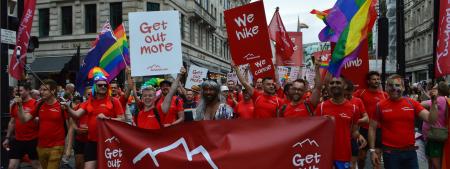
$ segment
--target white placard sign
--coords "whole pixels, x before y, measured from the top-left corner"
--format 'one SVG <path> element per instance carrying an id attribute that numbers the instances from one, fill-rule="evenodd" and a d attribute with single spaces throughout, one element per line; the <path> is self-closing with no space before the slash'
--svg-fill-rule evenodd
<path id="1" fill-rule="evenodd" d="M 291 67 L 289 77 L 291 81 L 295 81 L 298 77 L 300 72 L 300 68 L 295 66 L 293 67 Z"/>
<path id="2" fill-rule="evenodd" d="M 182 57 L 179 12 L 177 11 L 156 11 L 154 12 L 135 12 L 129 13 L 129 23 L 130 45 L 131 75 L 134 76 L 160 75 L 165 74 L 174 74 L 178 73 L 182 64 Z"/>
<path id="3" fill-rule="evenodd" d="M 5 29 L 1 29 L 1 34 L 0 39 L 2 44 L 3 43 L 12 45 L 16 45 L 16 31 L 9 30 Z"/>
<path id="4" fill-rule="evenodd" d="M 199 86 L 203 81 L 203 79 L 207 77 L 208 69 L 199 67 L 194 65 L 191 65 L 189 69 L 189 71 L 185 86 L 186 87 L 184 88 L 191 89 L 192 86 L 195 85 Z"/>

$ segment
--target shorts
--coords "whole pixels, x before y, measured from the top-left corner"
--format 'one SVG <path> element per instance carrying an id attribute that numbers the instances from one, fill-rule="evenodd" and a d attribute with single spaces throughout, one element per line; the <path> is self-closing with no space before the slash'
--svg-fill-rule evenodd
<path id="1" fill-rule="evenodd" d="M 38 153 L 36 149 L 38 141 L 37 139 L 30 140 L 26 141 L 21 141 L 13 139 L 12 138 L 10 145 L 11 145 L 10 148 L 9 155 L 10 159 L 22 159 L 26 153 L 30 159 L 31 160 L 38 160 Z"/>
<path id="2" fill-rule="evenodd" d="M 428 157 L 433 158 L 437 158 L 442 157 L 443 153 L 444 143 L 442 142 L 437 142 L 429 140 L 428 140 L 425 147 L 425 152 Z"/>
<path id="3" fill-rule="evenodd" d="M 352 157 L 357 157 L 359 154 L 359 146 L 357 142 L 357 140 L 352 138 L 351 141 L 351 147 L 352 153 Z"/>
<path id="4" fill-rule="evenodd" d="M 381 137 L 382 137 L 381 132 L 381 128 L 377 128 L 376 131 L 376 137 L 375 144 L 375 148 L 380 149 L 384 148 L 383 147 Z M 359 130 L 359 132 L 364 138 L 365 139 L 368 141 L 368 129 L 362 128 L 362 126 Z M 367 151 L 369 148 L 369 146 L 365 146 L 364 149 L 365 150 Z"/>
<path id="5" fill-rule="evenodd" d="M 97 142 L 95 142 L 89 141 L 85 143 L 84 150 L 84 158 L 85 162 L 92 161 L 97 161 Z"/>
<path id="6" fill-rule="evenodd" d="M 84 149 L 86 142 L 81 141 L 77 140 L 75 140 L 74 143 L 74 147 L 73 147 L 75 154 L 84 154 Z"/>
<path id="7" fill-rule="evenodd" d="M 39 159 L 40 162 L 43 168 L 50 169 L 59 169 L 61 161 L 62 156 L 64 152 L 64 146 L 53 146 L 55 147 L 50 147 L 46 148 L 40 147 L 37 148 Z"/>
<path id="8" fill-rule="evenodd" d="M 335 161 L 333 162 L 335 169 L 350 169 L 351 165 L 351 163 L 346 161 Z"/>

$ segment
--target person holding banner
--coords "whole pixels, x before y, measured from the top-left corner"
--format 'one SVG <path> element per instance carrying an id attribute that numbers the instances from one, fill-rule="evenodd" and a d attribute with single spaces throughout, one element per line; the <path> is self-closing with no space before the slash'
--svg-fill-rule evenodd
<path id="1" fill-rule="evenodd" d="M 351 165 L 351 138 L 358 139 L 359 142 L 365 142 L 364 138 L 360 137 L 358 130 L 357 120 L 358 120 L 357 116 L 360 112 L 359 108 L 344 97 L 344 90 L 347 86 L 343 77 L 332 77 L 328 84 L 328 90 L 331 96 L 330 99 L 319 104 L 314 113 L 318 116 L 327 116 L 333 118 L 335 121 L 336 127 L 335 125 L 334 149 L 334 156 L 333 154 L 334 165 L 336 169 L 349 169 Z"/>
<path id="2" fill-rule="evenodd" d="M 376 106 L 376 111 L 374 118 L 370 119 L 369 134 L 368 132 L 370 149 L 372 163 L 377 167 L 380 163 L 380 158 L 379 154 L 375 152 L 375 141 L 377 136 L 374 134 L 379 123 L 381 127 L 381 136 L 383 151 L 384 167 L 387 169 L 418 169 L 418 161 L 415 143 L 415 131 L 414 127 L 415 121 L 415 117 L 419 117 L 423 120 L 431 124 L 432 124 L 437 120 L 438 116 L 437 103 L 435 94 L 431 94 L 431 105 L 430 111 L 426 110 L 420 103 L 409 98 L 402 97 L 402 93 L 404 90 L 404 82 L 401 76 L 395 74 L 388 77 L 386 88 L 389 95 L 388 99 L 379 102 Z"/>
<path id="3" fill-rule="evenodd" d="M 194 120 L 198 121 L 203 120 L 211 120 L 232 119 L 233 117 L 233 113 L 234 113 L 232 108 L 226 104 L 226 99 L 221 93 L 221 87 L 216 81 L 208 79 L 204 81 L 201 85 L 201 98 L 199 104 L 195 110 L 194 115 Z"/>
<path id="4" fill-rule="evenodd" d="M 157 111 L 160 112 L 162 123 L 164 127 L 168 127 L 173 125 L 178 124 L 184 121 L 184 112 L 183 103 L 182 99 L 177 96 L 174 96 L 177 90 L 179 83 L 180 79 L 186 74 L 186 68 L 182 67 L 176 78 L 174 82 L 172 82 L 168 80 L 164 80 L 160 83 L 161 95 L 157 98 L 156 103 L 155 101 Z"/>
<path id="5" fill-rule="evenodd" d="M 246 90 L 251 94 L 254 104 L 255 105 L 259 105 L 255 107 L 255 118 L 269 118 L 278 117 L 282 107 L 284 100 L 276 95 L 276 81 L 272 78 L 263 78 L 262 85 L 263 89 L 263 93 L 257 92 L 247 81 L 240 72 L 238 67 L 232 63 L 232 68 L 235 70 L 239 80 L 243 85 Z"/>
<path id="6" fill-rule="evenodd" d="M 88 130 L 88 142 L 85 144 L 84 155 L 85 164 L 84 162 L 85 169 L 95 169 L 97 166 L 97 147 L 98 137 L 97 124 L 97 120 L 102 119 L 110 119 L 120 121 L 124 121 L 124 112 L 122 108 L 119 100 L 110 96 L 108 92 L 109 87 L 107 76 L 109 75 L 104 70 L 98 67 L 94 67 L 89 73 L 89 78 L 93 79 L 94 83 L 92 89 L 93 93 L 88 99 L 85 104 L 82 104 L 78 110 L 74 110 L 68 105 L 64 107 L 67 109 L 71 116 L 77 118 L 81 117 L 85 112 L 88 116 L 88 120 L 87 124 Z"/>
<path id="7" fill-rule="evenodd" d="M 251 95 L 248 90 L 244 88 L 242 92 L 243 92 L 243 100 L 237 103 L 236 110 L 236 112 L 237 118 L 246 119 L 253 119 L 254 117 L 254 104 L 252 100 Z"/>

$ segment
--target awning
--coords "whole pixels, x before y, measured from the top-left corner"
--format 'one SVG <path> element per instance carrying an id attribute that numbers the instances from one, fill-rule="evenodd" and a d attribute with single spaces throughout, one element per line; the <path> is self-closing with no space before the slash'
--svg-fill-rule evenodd
<path id="1" fill-rule="evenodd" d="M 37 72 L 57 72 L 61 71 L 61 70 L 67 62 L 69 62 L 72 57 L 73 56 L 64 56 L 62 57 L 40 57 L 35 59 L 34 62 L 31 63 L 31 67 L 32 71 Z"/>

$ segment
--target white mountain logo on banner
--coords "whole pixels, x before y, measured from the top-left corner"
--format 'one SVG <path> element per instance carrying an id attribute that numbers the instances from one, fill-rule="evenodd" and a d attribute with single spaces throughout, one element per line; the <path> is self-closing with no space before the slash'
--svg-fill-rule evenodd
<path id="1" fill-rule="evenodd" d="M 207 150 L 202 146 L 201 145 L 191 151 L 188 147 L 186 142 L 184 138 L 182 137 L 175 142 L 167 146 L 161 148 L 154 151 L 150 148 L 146 148 L 133 159 L 133 164 L 135 164 L 141 160 L 144 156 L 148 154 L 152 159 L 156 167 L 159 167 L 159 164 L 156 158 L 157 155 L 161 153 L 169 151 L 175 149 L 181 145 L 182 145 L 186 153 L 186 154 L 188 161 L 192 161 L 192 157 L 197 154 L 201 153 L 213 169 L 218 169 L 218 168 L 211 158 Z"/>

